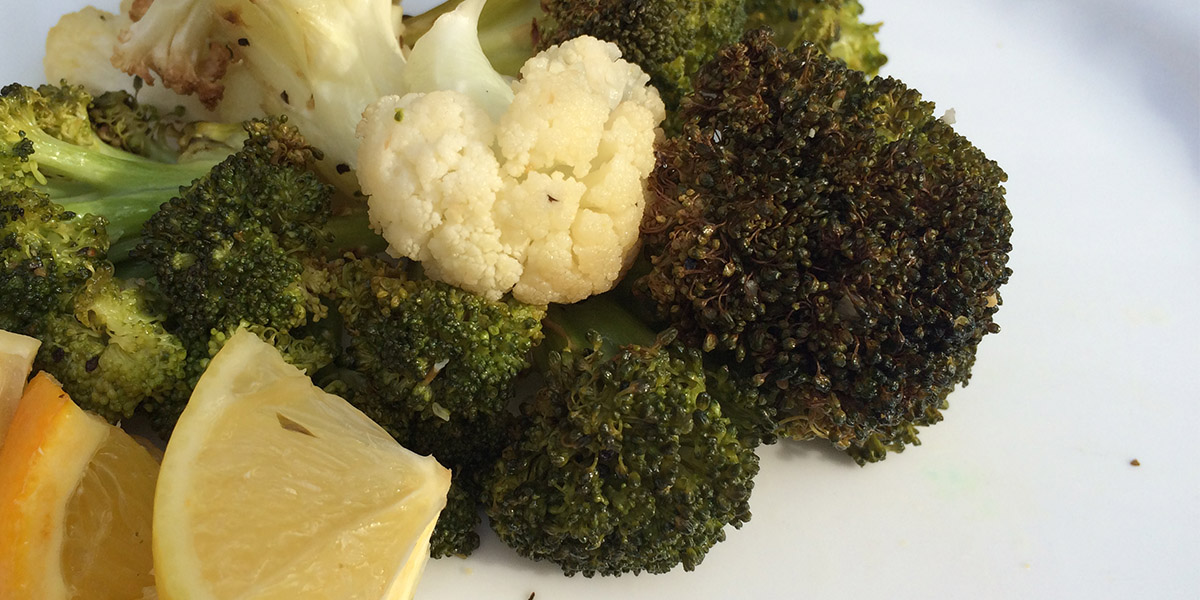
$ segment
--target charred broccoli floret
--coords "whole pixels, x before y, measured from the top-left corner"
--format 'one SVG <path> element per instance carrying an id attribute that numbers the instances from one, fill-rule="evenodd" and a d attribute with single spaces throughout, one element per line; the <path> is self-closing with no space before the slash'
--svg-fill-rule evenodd
<path id="1" fill-rule="evenodd" d="M 503 541 L 526 557 L 555 562 L 566 574 L 662 573 L 681 565 L 687 571 L 695 568 L 713 545 L 725 539 L 725 526 L 739 527 L 750 518 L 749 499 L 758 465 L 754 438 L 739 430 L 724 413 L 722 405 L 743 400 L 723 395 L 735 388 L 715 383 L 706 370 L 700 352 L 675 343 L 669 332 L 657 338 L 650 330 L 624 316 L 601 296 L 573 306 L 551 310 L 547 326 L 567 342 L 564 350 L 550 353 L 543 371 L 545 383 L 532 399 L 523 404 L 519 438 L 505 450 L 486 483 L 486 508 L 492 527 Z"/>
<path id="2" fill-rule="evenodd" d="M 992 319 L 1000 304 L 999 287 L 1008 280 L 1011 226 L 1000 167 L 933 114 L 933 105 L 896 79 L 870 78 L 822 55 L 813 45 L 801 45 L 794 53 L 776 46 L 766 31 L 757 31 L 724 51 L 698 74 L 696 93 L 681 108 L 682 133 L 664 144 L 652 186 L 656 191 L 642 228 L 654 269 L 637 283 L 689 340 L 738 364 L 741 370 L 777 389 L 779 433 L 796 439 L 826 438 L 861 462 L 879 460 L 917 440 L 914 427 L 938 422 L 949 391 L 968 380 L 980 338 L 999 329 Z"/>

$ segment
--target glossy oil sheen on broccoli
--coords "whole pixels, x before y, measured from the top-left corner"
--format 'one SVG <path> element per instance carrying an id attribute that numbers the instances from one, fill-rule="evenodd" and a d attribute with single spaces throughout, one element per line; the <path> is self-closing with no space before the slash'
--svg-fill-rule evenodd
<path id="1" fill-rule="evenodd" d="M 639 284 L 687 337 L 736 363 L 746 372 L 778 390 L 779 432 L 794 438 L 827 438 L 861 461 L 874 461 L 917 440 L 914 427 L 938 422 L 949 391 L 968 380 L 980 338 L 999 329 L 992 319 L 1000 303 L 998 288 L 1008 280 L 1011 219 L 1004 197 L 1005 172 L 933 114 L 933 105 L 896 79 L 870 78 L 827 58 L 808 44 L 793 52 L 777 47 L 768 32 L 758 30 L 724 51 L 698 74 L 695 96 L 681 107 L 682 132 L 663 147 L 654 185 L 657 193 L 643 226 L 653 269 Z"/>
<path id="2" fill-rule="evenodd" d="M 674 344 L 670 333 L 642 344 L 624 342 L 627 338 L 646 339 L 643 333 L 628 335 L 627 320 L 597 297 L 550 315 L 551 327 L 572 341 L 564 351 L 551 353 L 543 370 L 544 386 L 523 406 L 519 438 L 507 448 L 486 483 L 486 506 L 491 525 L 503 541 L 524 556 L 557 564 L 567 574 L 663 573 L 681 565 L 687 571 L 695 568 L 713 545 L 725 539 L 725 526 L 739 527 L 750 518 L 749 498 L 759 463 L 753 443 L 722 413 L 722 394 L 732 388 L 714 384 L 703 366 L 701 352 Z M 612 335 L 602 335 L 592 324 Z"/>

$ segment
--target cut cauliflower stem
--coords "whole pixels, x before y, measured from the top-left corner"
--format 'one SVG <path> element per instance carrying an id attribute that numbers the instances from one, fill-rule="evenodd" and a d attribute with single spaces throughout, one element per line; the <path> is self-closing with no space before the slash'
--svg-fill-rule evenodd
<path id="1" fill-rule="evenodd" d="M 358 178 L 368 196 L 371 222 L 389 243 L 390 254 L 420 261 L 430 276 L 494 299 L 510 291 L 517 300 L 532 304 L 571 303 L 612 288 L 637 250 L 647 176 L 654 167 L 654 147 L 666 109 L 642 69 L 622 59 L 616 45 L 582 36 L 537 54 L 522 67 L 520 79 L 511 83 L 512 99 L 497 110 L 494 91 L 481 99 L 478 93 L 454 89 L 386 97 L 371 105 L 359 126 Z M 412 53 L 419 53 L 424 36 Z"/>

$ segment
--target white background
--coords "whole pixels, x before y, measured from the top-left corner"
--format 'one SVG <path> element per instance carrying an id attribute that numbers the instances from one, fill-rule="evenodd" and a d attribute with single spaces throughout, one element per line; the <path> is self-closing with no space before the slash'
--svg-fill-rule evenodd
<path id="1" fill-rule="evenodd" d="M 766 449 L 753 503 L 754 520 L 713 550 L 695 573 L 613 578 L 563 578 L 553 566 L 525 562 L 486 533 L 482 550 L 469 560 L 449 559 L 431 563 L 418 595 L 422 599 L 483 598 L 502 600 L 536 600 L 755 598 L 1200 598 L 1200 471 L 1196 441 L 1200 426 L 1200 42 L 1200 8 L 1185 0 L 1135 2 L 1112 0 L 866 0 L 866 19 L 886 22 L 879 38 L 891 60 L 884 69 L 958 114 L 956 128 L 1006 168 L 1015 232 L 1011 283 L 1002 290 L 1001 334 L 985 338 L 970 386 L 953 394 L 945 422 L 923 431 L 923 445 L 863 469 L 819 444 L 786 444 Z M 43 36 L 59 14 L 83 5 L 79 0 L 24 2 L 0 23 L 0 44 L 6 49 L 0 80 L 40 83 Z M 110 10 L 117 0 L 96 0 Z"/>

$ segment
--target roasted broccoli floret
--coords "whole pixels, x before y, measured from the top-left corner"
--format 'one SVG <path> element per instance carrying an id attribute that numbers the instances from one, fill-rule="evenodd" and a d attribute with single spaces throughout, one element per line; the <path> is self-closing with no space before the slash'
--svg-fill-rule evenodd
<path id="1" fill-rule="evenodd" d="M 103 219 L 66 210 L 40 191 L 26 188 L 0 192 L 0 328 L 37 337 L 42 343 L 36 366 L 54 374 L 79 405 L 115 421 L 130 416 L 138 405 L 171 395 L 185 359 L 180 340 L 166 331 L 153 293 L 139 282 L 124 283 L 113 277 L 113 266 L 107 259 L 108 242 Z"/>
<path id="2" fill-rule="evenodd" d="M 182 339 L 190 355 L 186 380 L 193 383 L 227 337 L 239 328 L 247 328 L 276 345 L 289 362 L 312 373 L 331 363 L 340 350 L 336 333 L 318 323 L 330 313 L 325 298 L 333 286 L 326 268 L 329 256 L 359 248 L 378 248 L 378 236 L 370 231 L 362 214 L 333 215 L 332 188 L 311 170 L 311 162 L 318 153 L 283 118 L 247 122 L 248 137 L 242 149 L 228 157 L 165 204 L 144 225 L 140 241 L 130 256 L 146 264 L 166 300 L 173 331 Z M 155 408 L 153 419 L 160 432 L 166 436 L 186 403 L 186 394 Z"/>
<path id="3" fill-rule="evenodd" d="M 863 23 L 860 19 L 864 9 L 858 0 L 745 0 L 745 9 L 749 17 L 747 24 L 749 28 L 767 26 L 774 30 L 777 44 L 792 50 L 805 43 L 811 43 L 819 50 L 846 63 L 849 67 L 875 76 L 888 59 L 881 51 L 876 35 L 882 25 L 878 23 Z"/>
<path id="4" fill-rule="evenodd" d="M 410 450 L 434 456 L 453 472 L 451 501 L 433 536 L 433 556 L 467 555 L 480 544 L 475 530 L 479 522 L 480 473 L 491 466 L 511 437 L 512 415 L 507 410 L 518 375 L 530 365 L 529 351 L 540 341 L 543 307 L 527 305 L 509 299 L 496 302 L 427 278 L 407 267 L 382 260 L 366 258 L 342 260 L 332 266 L 334 284 L 331 289 L 349 342 L 342 368 L 327 385 L 365 412 Z"/>
<path id="5" fill-rule="evenodd" d="M 345 327 L 350 334 L 349 355 L 355 370 L 367 375 L 383 401 L 396 403 L 396 413 L 406 419 L 408 414 L 444 420 L 494 414 L 506 408 L 516 376 L 529 365 L 529 352 L 540 340 L 544 307 L 528 305 L 509 299 L 493 301 L 373 258 L 347 261 L 339 266 L 340 275 L 334 289 Z M 393 410 L 385 406 L 377 411 L 384 416 Z"/>
<path id="6" fill-rule="evenodd" d="M 106 265 L 92 276 L 74 298 L 74 310 L 57 312 L 48 315 L 31 330 L 43 342 L 34 367 L 52 373 L 80 406 L 97 413 L 114 422 L 132 416 L 138 407 L 159 402 L 176 395 L 185 371 L 188 356 L 181 341 L 163 327 L 164 316 L 153 292 L 141 281 L 124 282 L 114 277 L 111 265 Z"/>
<path id="7" fill-rule="evenodd" d="M 283 121 L 260 121 L 251 123 L 251 136 L 244 146 L 165 204 L 145 224 L 142 237 L 132 256 L 150 264 L 164 294 L 173 300 L 170 311 L 178 329 L 185 337 L 206 337 L 212 329 L 225 330 L 243 321 L 288 331 L 325 314 L 319 294 L 327 284 L 320 263 L 305 261 L 329 240 L 324 228 L 331 215 L 332 188 L 305 166 L 312 152 L 297 132 Z"/>
<path id="8" fill-rule="evenodd" d="M 822 55 L 813 45 L 802 45 L 794 52 L 777 47 L 767 31 L 755 31 L 699 72 L 696 93 L 681 108 L 682 133 L 664 144 L 652 186 L 656 191 L 642 228 L 653 270 L 637 283 L 689 341 L 738 365 L 742 371 L 777 390 L 778 433 L 797 439 L 826 438 L 861 462 L 874 461 L 917 441 L 914 427 L 938 422 L 949 391 L 968 380 L 980 338 L 999 329 L 992 319 L 1000 303 L 999 287 L 1008 280 L 1011 224 L 1002 184 L 1007 177 L 997 164 L 935 116 L 934 105 L 896 79 L 870 78 Z"/>
<path id="9" fill-rule="evenodd" d="M 149 158 L 106 142 L 124 137 L 129 144 L 135 136 L 115 129 L 138 127 L 152 129 L 160 125 L 155 114 L 133 108 L 134 116 L 118 117 L 125 125 L 92 121 L 88 109 L 112 116 L 114 110 L 93 106 L 93 98 L 83 88 L 65 84 L 43 85 L 36 89 L 14 83 L 0 90 L 0 142 L 5 148 L 0 161 L 0 189 L 13 190 L 29 187 L 44 192 L 55 202 L 74 212 L 105 217 L 110 245 L 115 248 L 136 235 L 144 221 L 183 187 L 204 174 L 234 148 L 225 147 L 184 155 L 182 147 L 172 156 L 167 156 L 168 137 L 156 138 L 157 149 Z M 105 132 L 104 137 L 94 128 L 98 123 Z M 148 132 L 143 137 L 143 150 L 149 141 Z M 149 120 L 134 124 L 139 115 Z"/>
<path id="10" fill-rule="evenodd" d="M 97 217 L 77 214 L 52 201 L 44 193 L 27 188 L 0 189 L 0 320 L 0 329 L 22 333 L 33 323 L 51 312 L 69 311 L 75 294 L 105 260 L 109 244 L 103 220 Z"/>
<path id="11" fill-rule="evenodd" d="M 723 412 L 723 403 L 741 401 L 735 397 L 719 397 L 733 388 L 723 384 L 713 385 L 699 351 L 674 343 L 670 331 L 657 338 L 649 329 L 623 316 L 602 295 L 566 308 L 553 307 L 547 321 L 548 339 L 566 339 L 565 350 L 550 352 L 543 372 L 545 384 L 523 407 L 518 440 L 506 448 L 486 483 L 486 508 L 492 527 L 503 541 L 524 556 L 555 563 L 567 574 L 663 573 L 681 565 L 687 571 L 695 568 L 713 545 L 725 539 L 725 526 L 739 527 L 750 518 L 749 499 L 758 466 L 754 437 L 745 435 Z"/>

